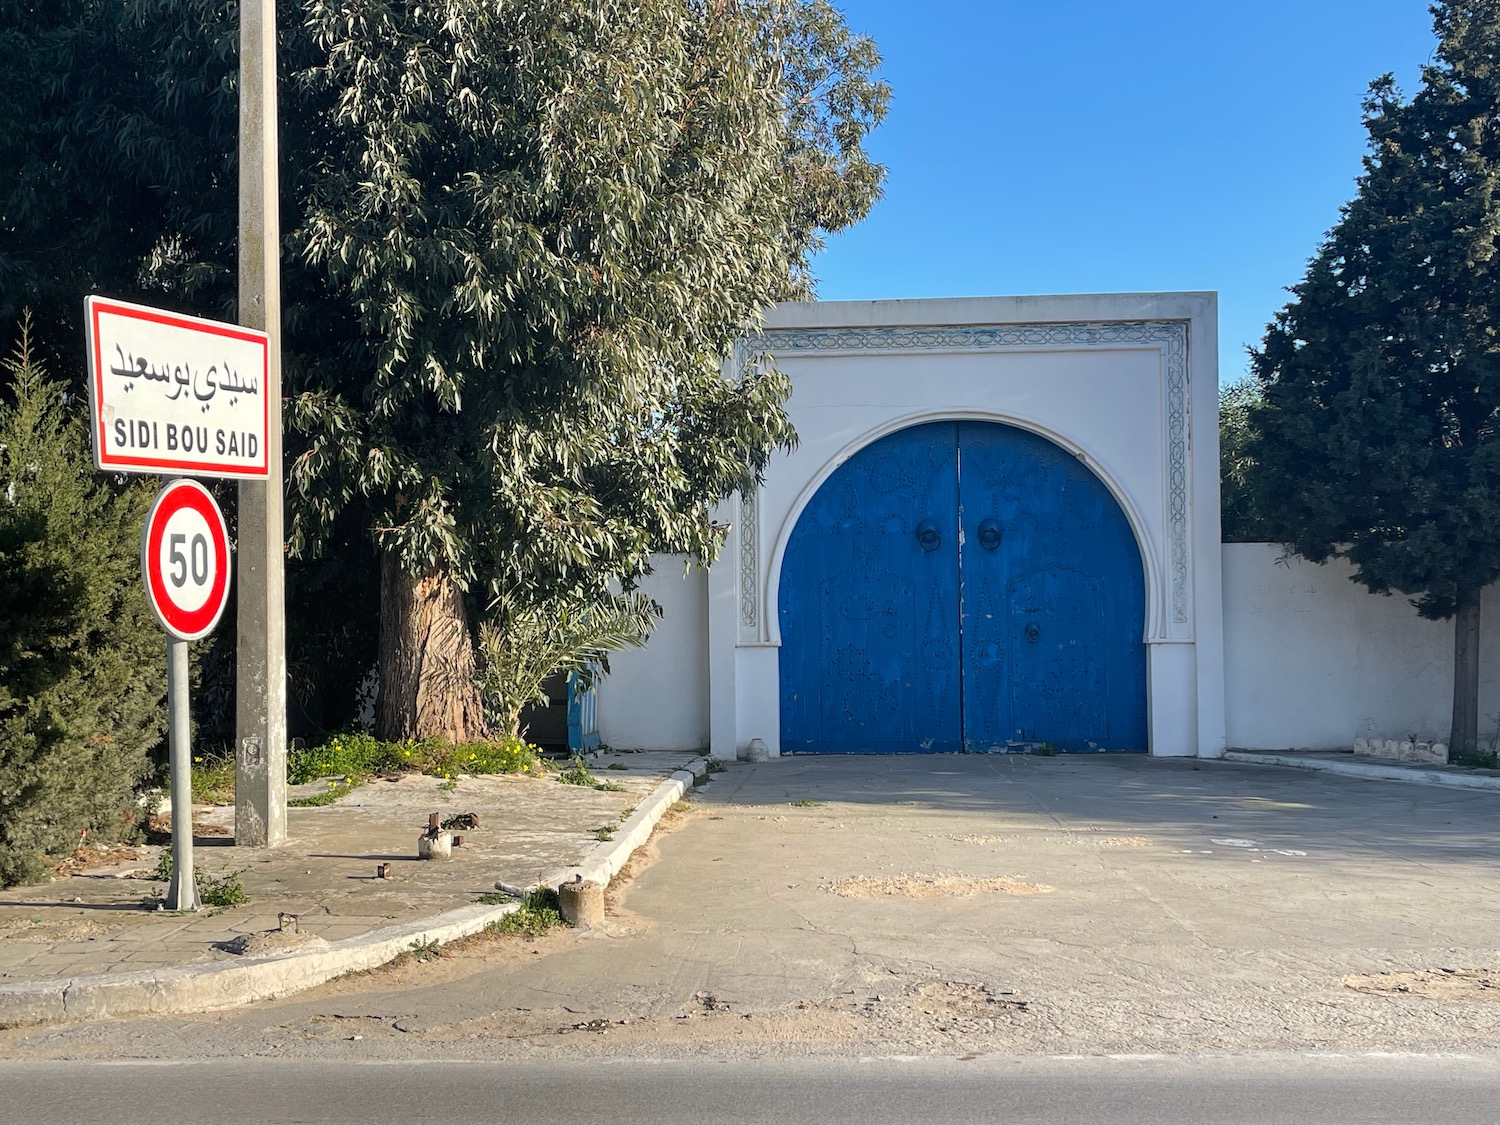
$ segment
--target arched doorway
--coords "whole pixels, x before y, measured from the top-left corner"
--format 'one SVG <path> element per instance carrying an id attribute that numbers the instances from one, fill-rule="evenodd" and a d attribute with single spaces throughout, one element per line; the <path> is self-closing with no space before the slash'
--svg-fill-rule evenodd
<path id="1" fill-rule="evenodd" d="M 1109 490 L 1078 458 L 1036 434 L 996 423 L 957 421 L 919 425 L 884 437 L 859 451 L 824 483 L 799 517 L 784 554 L 779 591 L 782 752 L 1002 751 L 1017 743 L 1047 743 L 1061 750 L 1146 750 L 1147 746 L 1143 567 L 1133 531 Z"/>

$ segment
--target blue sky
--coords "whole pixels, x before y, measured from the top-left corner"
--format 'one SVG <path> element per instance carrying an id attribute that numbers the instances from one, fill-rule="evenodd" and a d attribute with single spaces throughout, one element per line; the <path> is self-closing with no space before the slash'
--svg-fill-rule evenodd
<path id="1" fill-rule="evenodd" d="M 865 224 L 834 238 L 814 266 L 823 300 L 969 295 L 1210 289 L 1220 294 L 1221 381 L 1231 381 L 1246 371 L 1245 345 L 1256 342 L 1352 191 L 1366 143 L 1359 108 L 1370 79 L 1390 70 L 1409 95 L 1435 45 L 1424 0 L 998 0 L 836 0 L 852 27 L 877 39 L 894 92 L 889 116 L 869 146 L 890 171 L 885 196 Z"/>

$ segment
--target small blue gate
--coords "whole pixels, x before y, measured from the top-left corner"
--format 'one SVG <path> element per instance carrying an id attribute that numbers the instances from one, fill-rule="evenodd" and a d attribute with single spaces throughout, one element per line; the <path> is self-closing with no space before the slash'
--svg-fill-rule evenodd
<path id="1" fill-rule="evenodd" d="M 1143 564 L 1132 532 L 1114 497 L 1079 459 L 1035 434 L 999 424 L 949 421 L 901 430 L 862 449 L 826 481 L 800 516 L 785 553 L 780 584 L 782 748 L 784 752 L 1002 751 L 1018 744 L 1048 743 L 1061 750 L 1145 750 L 1146 732 Z"/>

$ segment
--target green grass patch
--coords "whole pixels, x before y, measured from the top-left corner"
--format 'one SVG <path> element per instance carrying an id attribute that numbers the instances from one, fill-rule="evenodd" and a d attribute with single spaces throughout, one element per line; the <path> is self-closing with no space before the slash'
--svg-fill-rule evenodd
<path id="1" fill-rule="evenodd" d="M 194 759 L 191 768 L 192 802 L 201 804 L 224 805 L 234 804 L 235 795 L 235 760 L 233 755 L 219 753 Z"/>
<path id="2" fill-rule="evenodd" d="M 627 764 L 620 762 L 610 762 L 605 768 L 609 770 L 620 771 L 627 771 L 631 768 Z"/>
<path id="3" fill-rule="evenodd" d="M 488 932 L 520 935 L 533 940 L 551 929 L 563 924 L 559 910 L 556 890 L 546 887 L 540 887 L 531 891 L 522 902 L 519 909 L 486 926 Z"/>
<path id="4" fill-rule="evenodd" d="M 367 734 L 337 734 L 318 746 L 297 749 L 288 754 L 288 782 L 298 784 L 328 777 L 359 778 L 419 773 L 449 781 L 461 774 L 480 775 L 529 773 L 537 776 L 545 772 L 538 750 L 515 736 L 456 744 L 438 739 L 383 742 Z"/>
<path id="5" fill-rule="evenodd" d="M 801 799 L 789 803 L 791 807 L 821 807 L 825 802 L 806 799 Z"/>
<path id="6" fill-rule="evenodd" d="M 328 787 L 325 791 L 311 795 L 288 799 L 288 807 L 306 808 L 327 806 L 364 784 L 364 778 L 356 776 L 347 776 L 341 779 L 328 779 Z"/>

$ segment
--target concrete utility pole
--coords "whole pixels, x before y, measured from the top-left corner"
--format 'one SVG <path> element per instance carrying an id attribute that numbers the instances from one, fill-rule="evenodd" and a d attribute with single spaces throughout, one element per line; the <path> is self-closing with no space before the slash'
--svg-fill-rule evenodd
<path id="1" fill-rule="evenodd" d="M 270 335 L 266 386 L 268 479 L 239 484 L 236 707 L 237 750 L 235 840 L 236 846 L 275 846 L 286 840 L 286 700 L 281 382 L 276 30 L 275 0 L 241 0 L 239 148 L 240 196 L 239 321 Z"/>

